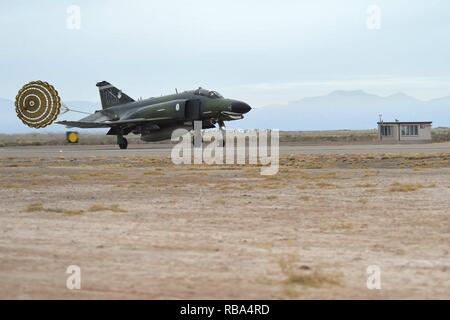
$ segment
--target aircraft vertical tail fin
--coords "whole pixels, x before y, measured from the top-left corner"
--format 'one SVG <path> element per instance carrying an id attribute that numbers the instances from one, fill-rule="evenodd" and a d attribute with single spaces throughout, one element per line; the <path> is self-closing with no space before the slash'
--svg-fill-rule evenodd
<path id="1" fill-rule="evenodd" d="M 99 89 L 102 107 L 104 109 L 112 107 L 118 105 L 120 105 L 136 101 L 106 81 L 102 81 L 97 83 L 96 85 Z"/>

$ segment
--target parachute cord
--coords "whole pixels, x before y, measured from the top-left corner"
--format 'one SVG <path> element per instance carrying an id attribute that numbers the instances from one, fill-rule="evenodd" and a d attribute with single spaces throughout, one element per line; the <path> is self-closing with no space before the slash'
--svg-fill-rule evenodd
<path id="1" fill-rule="evenodd" d="M 82 111 L 71 109 L 66 105 L 62 103 L 61 108 L 62 106 L 63 111 L 60 113 L 61 115 L 66 113 L 69 112 L 73 112 L 80 113 L 84 114 L 91 115 L 92 113 Z"/>

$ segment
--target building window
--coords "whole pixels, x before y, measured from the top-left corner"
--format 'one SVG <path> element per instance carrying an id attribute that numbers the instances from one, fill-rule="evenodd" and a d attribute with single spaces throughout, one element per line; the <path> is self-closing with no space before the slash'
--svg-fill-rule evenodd
<path id="1" fill-rule="evenodd" d="M 405 125 L 401 127 L 401 135 L 404 136 L 418 136 L 418 125 Z"/>
<path id="2" fill-rule="evenodd" d="M 381 135 L 384 136 L 392 136 L 392 126 L 381 126 Z"/>

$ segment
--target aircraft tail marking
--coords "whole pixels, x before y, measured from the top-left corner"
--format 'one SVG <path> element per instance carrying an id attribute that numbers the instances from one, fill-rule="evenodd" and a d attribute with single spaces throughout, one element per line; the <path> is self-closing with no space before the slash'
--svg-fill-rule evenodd
<path id="1" fill-rule="evenodd" d="M 117 88 L 111 85 L 108 81 L 103 81 L 96 84 L 99 89 L 102 107 L 104 109 L 119 105 L 136 101 L 130 97 Z"/>

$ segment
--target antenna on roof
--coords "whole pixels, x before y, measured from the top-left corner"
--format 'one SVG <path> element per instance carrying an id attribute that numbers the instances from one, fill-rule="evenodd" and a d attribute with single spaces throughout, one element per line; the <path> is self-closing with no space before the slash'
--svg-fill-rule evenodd
<path id="1" fill-rule="evenodd" d="M 379 117 L 379 122 L 382 123 L 383 122 L 382 118 L 382 114 L 380 112 Z"/>

